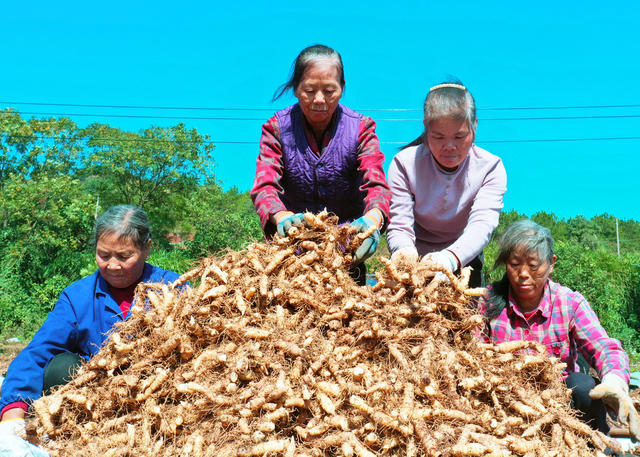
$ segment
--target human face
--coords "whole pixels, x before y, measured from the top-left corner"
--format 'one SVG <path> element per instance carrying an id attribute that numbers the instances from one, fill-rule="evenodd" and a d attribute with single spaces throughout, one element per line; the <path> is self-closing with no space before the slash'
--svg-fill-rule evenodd
<path id="1" fill-rule="evenodd" d="M 506 263 L 506 271 L 512 292 L 520 309 L 525 312 L 535 309 L 539 304 L 544 291 L 544 287 L 549 276 L 553 271 L 556 258 L 555 254 L 550 262 L 546 260 L 541 260 L 536 252 L 527 252 L 523 250 L 517 250 L 511 254 Z"/>
<path id="2" fill-rule="evenodd" d="M 342 94 L 339 71 L 334 61 L 330 59 L 323 59 L 311 63 L 305 70 L 300 82 L 295 90 L 295 94 L 298 99 L 299 104 L 306 119 L 315 133 L 322 133 L 326 130 L 337 107 Z"/>
<path id="3" fill-rule="evenodd" d="M 474 140 L 474 134 L 469 124 L 466 120 L 459 120 L 452 118 L 441 118 L 428 122 L 425 120 L 424 122 L 427 133 L 427 139 L 428 145 L 436 161 L 447 171 L 455 171 L 460 164 L 464 161 L 469 152 Z"/>
<path id="4" fill-rule="evenodd" d="M 137 246 L 128 238 L 119 239 L 116 233 L 106 234 L 101 236 L 97 243 L 96 250 L 96 260 L 101 274 L 110 286 L 117 288 L 125 288 L 135 283 L 142 275 L 146 258 L 148 257 L 150 242 L 142 249 Z"/>

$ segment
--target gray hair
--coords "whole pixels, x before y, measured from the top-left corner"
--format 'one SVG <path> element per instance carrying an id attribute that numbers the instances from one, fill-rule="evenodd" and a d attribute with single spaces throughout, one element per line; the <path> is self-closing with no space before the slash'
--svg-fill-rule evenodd
<path id="1" fill-rule="evenodd" d="M 424 119 L 427 121 L 424 132 L 417 138 L 405 146 L 400 147 L 401 150 L 411 146 L 416 146 L 424 143 L 429 123 L 435 120 L 446 118 L 451 118 L 467 122 L 475 139 L 477 121 L 475 100 L 469 90 L 464 86 L 460 80 L 452 79 L 453 80 L 443 82 L 431 88 L 425 99 L 423 108 L 424 112 Z"/>
<path id="2" fill-rule="evenodd" d="M 338 71 L 341 88 L 344 89 L 345 83 L 343 63 L 340 54 L 332 48 L 320 44 L 316 44 L 303 49 L 296 58 L 292 66 L 293 68 L 289 80 L 276 90 L 272 101 L 276 100 L 289 90 L 295 91 L 300 83 L 306 69 L 314 63 L 320 60 L 333 60 Z"/>
<path id="3" fill-rule="evenodd" d="M 102 236 L 113 234 L 117 235 L 119 239 L 129 239 L 133 242 L 135 246 L 141 249 L 145 248 L 151 237 L 151 230 L 149 221 L 145 212 L 141 209 L 137 207 L 129 205 L 110 206 L 95 223 L 93 242 L 95 246 Z"/>
<path id="4" fill-rule="evenodd" d="M 539 259 L 552 263 L 554 254 L 554 242 L 549 229 L 538 224 L 528 219 L 523 219 L 509 225 L 500 238 L 499 249 L 494 265 L 494 267 L 505 265 L 512 253 L 522 251 L 529 253 L 536 253 Z"/>
<path id="5" fill-rule="evenodd" d="M 427 95 L 424 104 L 424 117 L 428 124 L 433 121 L 443 118 L 451 118 L 467 122 L 475 137 L 476 123 L 477 122 L 475 101 L 469 90 L 458 80 L 454 80 L 441 83 L 431 89 Z"/>
<path id="6" fill-rule="evenodd" d="M 551 264 L 554 256 L 554 241 L 549 229 L 538 224 L 528 219 L 524 219 L 513 223 L 507 227 L 500 238 L 498 254 L 494 263 L 494 268 L 505 265 L 512 253 L 517 252 L 535 253 L 541 261 L 543 260 Z M 508 298 L 509 284 L 506 272 L 500 280 L 494 283 L 488 293 L 485 316 L 490 320 L 498 316 L 506 306 Z"/>

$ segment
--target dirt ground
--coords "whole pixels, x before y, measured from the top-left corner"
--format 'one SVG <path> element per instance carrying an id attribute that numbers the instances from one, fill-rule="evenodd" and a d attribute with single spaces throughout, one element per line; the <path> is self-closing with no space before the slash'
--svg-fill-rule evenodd
<path id="1" fill-rule="evenodd" d="M 15 357 L 26 345 L 23 343 L 6 343 L 0 346 L 0 376 L 5 376 L 8 367 L 11 362 Z"/>

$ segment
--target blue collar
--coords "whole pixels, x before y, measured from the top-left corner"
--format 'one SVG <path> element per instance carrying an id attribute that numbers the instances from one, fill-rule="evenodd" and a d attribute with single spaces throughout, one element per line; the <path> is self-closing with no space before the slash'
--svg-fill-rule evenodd
<path id="1" fill-rule="evenodd" d="M 97 277 L 95 292 L 95 296 L 102 296 L 106 297 L 107 303 L 104 305 L 119 315 L 121 312 L 120 308 L 112 297 L 109 293 L 109 285 L 105 279 L 101 275 L 99 269 L 96 273 Z M 140 282 L 149 282 L 152 272 L 152 266 L 145 262 L 143 273 Z"/>

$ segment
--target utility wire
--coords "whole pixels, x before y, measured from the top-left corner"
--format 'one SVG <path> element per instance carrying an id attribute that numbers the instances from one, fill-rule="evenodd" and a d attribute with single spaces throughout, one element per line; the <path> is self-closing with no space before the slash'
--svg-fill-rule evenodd
<path id="1" fill-rule="evenodd" d="M 478 141 L 479 144 L 498 143 L 526 143 L 549 142 L 572 142 L 595 141 L 640 140 L 640 136 L 636 137 L 609 137 L 587 138 L 572 138 L 550 139 L 526 139 L 504 140 L 484 140 Z M 76 138 L 79 140 L 91 141 L 134 142 L 174 143 L 177 142 L 190 142 L 195 143 L 199 141 L 195 140 L 168 140 L 149 138 L 127 138 L 105 137 L 89 137 Z M 52 136 L 28 135 L 15 135 L 4 133 L 0 133 L 3 137 L 38 139 L 49 139 L 72 140 L 75 138 Z M 246 141 L 202 140 L 201 143 L 206 144 L 247 144 L 258 145 L 259 141 Z M 379 143 L 383 145 L 404 145 L 408 143 L 407 141 L 398 142 L 393 141 Z"/>
<path id="2" fill-rule="evenodd" d="M 129 109 L 148 109 L 171 110 L 192 110 L 215 111 L 273 111 L 275 108 L 240 108 L 218 107 L 188 107 L 166 106 L 115 105 L 89 104 L 52 103 L 40 102 L 30 102 L 0 101 L 0 104 L 13 105 L 52 106 L 79 107 L 104 108 Z M 486 108 L 476 108 L 480 111 L 482 110 L 491 111 L 514 110 L 547 110 L 570 109 L 595 109 L 618 108 L 635 108 L 640 107 L 640 104 L 626 104 L 621 105 L 593 105 L 571 106 L 524 107 L 508 107 Z M 393 112 L 416 111 L 422 111 L 422 109 L 416 108 L 360 108 L 359 111 L 380 111 Z"/>
<path id="3" fill-rule="evenodd" d="M 34 112 L 33 112 L 19 112 L 19 114 L 26 115 L 56 116 L 73 117 L 96 117 L 119 118 L 156 119 L 189 120 L 211 120 L 234 121 L 264 121 L 264 118 L 223 117 L 180 116 L 131 115 L 123 114 L 75 113 Z M 609 119 L 632 118 L 640 118 L 640 114 L 635 115 L 605 115 L 583 116 L 534 117 L 494 118 L 479 118 L 482 122 L 491 121 L 519 121 L 542 120 L 567 120 L 590 119 Z M 375 120 L 378 122 L 382 121 L 395 122 L 420 122 L 424 119 L 418 118 L 384 118 Z M 0 112 L 3 115 L 12 115 L 17 114 L 12 112 Z"/>
<path id="4" fill-rule="evenodd" d="M 237 121 L 264 121 L 264 118 L 251 118 L 229 117 L 210 117 L 188 116 L 160 116 L 138 115 L 112 114 L 73 113 L 34 112 L 18 112 L 18 114 L 25 115 L 34 115 L 57 116 L 71 117 L 75 116 L 84 117 L 98 117 L 121 118 L 155 119 L 191 120 L 214 120 Z M 11 115 L 15 113 L 10 113 L 2 112 L 0 114 Z"/>

